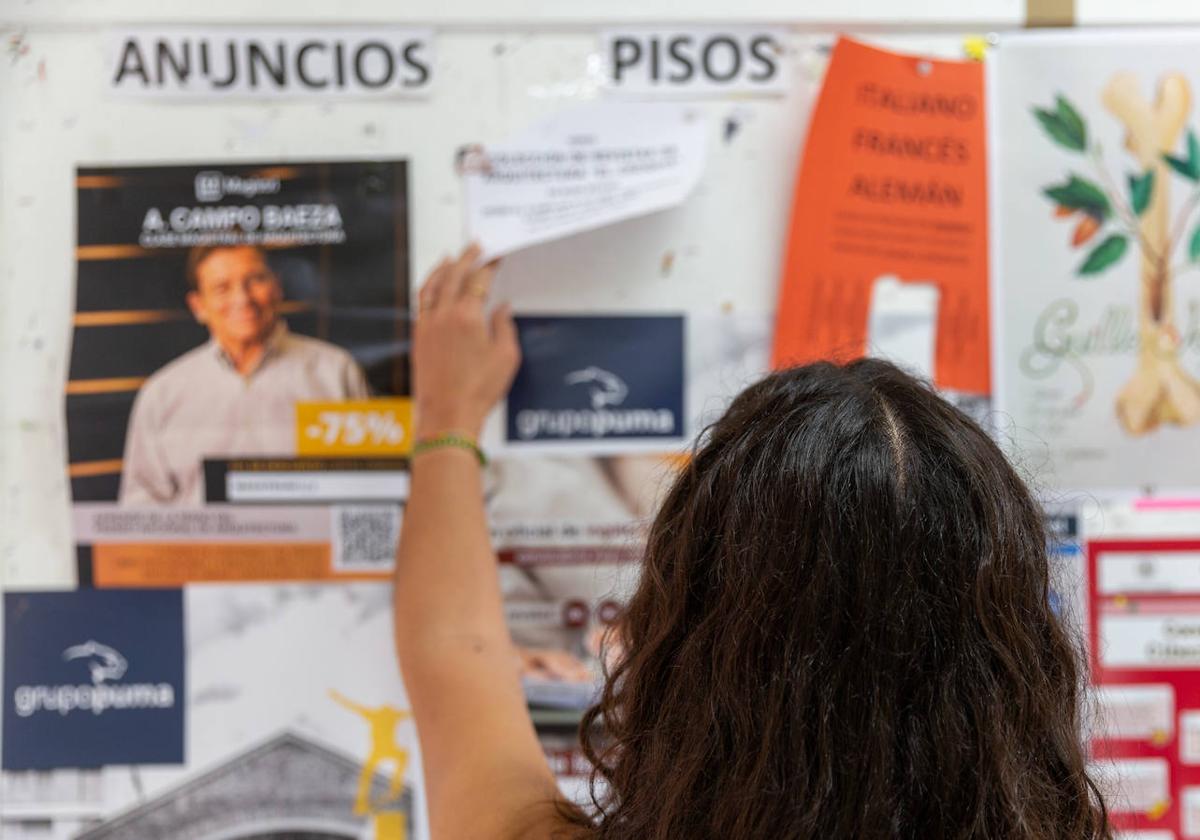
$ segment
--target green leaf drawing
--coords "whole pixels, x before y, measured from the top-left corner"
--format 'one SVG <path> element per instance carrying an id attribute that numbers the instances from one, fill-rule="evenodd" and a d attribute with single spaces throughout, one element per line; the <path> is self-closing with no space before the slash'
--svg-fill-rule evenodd
<path id="1" fill-rule="evenodd" d="M 1165 153 L 1162 159 L 1176 172 L 1194 182 L 1200 179 L 1200 173 L 1195 172 L 1190 162 Z"/>
<path id="2" fill-rule="evenodd" d="M 1188 154 L 1186 158 L 1181 158 L 1168 154 L 1163 155 L 1164 161 L 1176 172 L 1193 182 L 1200 182 L 1200 141 L 1193 130 L 1189 129 L 1187 137 L 1187 150 Z"/>
<path id="3" fill-rule="evenodd" d="M 1128 176 L 1130 192 L 1131 205 L 1136 215 L 1141 216 L 1149 205 L 1154 183 L 1154 170 L 1148 170 L 1140 176 L 1132 175 Z"/>
<path id="4" fill-rule="evenodd" d="M 1045 188 L 1042 192 L 1058 205 L 1069 209 L 1082 211 L 1102 222 L 1106 220 L 1111 213 L 1111 206 L 1103 191 L 1093 182 L 1073 174 L 1066 183 Z"/>
<path id="5" fill-rule="evenodd" d="M 1034 115 L 1048 135 L 1061 146 L 1074 151 L 1084 151 L 1086 147 L 1086 128 L 1079 114 L 1063 97 L 1058 96 L 1055 110 L 1033 108 Z"/>
<path id="6" fill-rule="evenodd" d="M 1194 230 L 1189 242 L 1188 252 L 1190 261 L 1195 262 L 1200 261 L 1200 224 Z"/>
<path id="7" fill-rule="evenodd" d="M 1056 98 L 1056 113 L 1060 121 L 1068 130 L 1073 138 L 1078 138 L 1078 150 L 1083 150 L 1087 144 L 1087 136 L 1086 125 L 1078 112 L 1063 95 L 1059 94 Z"/>
<path id="8" fill-rule="evenodd" d="M 1106 269 L 1121 259 L 1128 248 L 1128 238 L 1122 234 L 1112 234 L 1091 251 L 1078 270 L 1078 275 L 1095 275 Z"/>

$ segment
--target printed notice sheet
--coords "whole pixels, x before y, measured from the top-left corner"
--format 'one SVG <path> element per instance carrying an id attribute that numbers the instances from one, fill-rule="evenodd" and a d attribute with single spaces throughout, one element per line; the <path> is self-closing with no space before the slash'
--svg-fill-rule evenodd
<path id="1" fill-rule="evenodd" d="M 458 164 L 465 182 L 468 233 L 481 243 L 486 257 L 493 258 L 516 250 L 682 204 L 702 175 L 705 153 L 705 126 L 697 111 L 681 104 L 595 103 L 559 113 L 508 142 L 460 149 Z"/>

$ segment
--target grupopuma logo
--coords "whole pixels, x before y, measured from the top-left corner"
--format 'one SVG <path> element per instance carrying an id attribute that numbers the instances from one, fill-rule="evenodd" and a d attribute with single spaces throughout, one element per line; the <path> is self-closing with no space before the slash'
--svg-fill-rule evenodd
<path id="1" fill-rule="evenodd" d="M 4 736 L 0 748 L 0 768 L 7 770 L 50 770 L 55 768 L 137 764 L 182 764 L 187 707 L 184 608 L 182 589 L 87 590 L 3 592 L 3 648 L 1 660 L 0 724 Z"/>
<path id="2" fill-rule="evenodd" d="M 162 709 L 173 708 L 176 701 L 174 687 L 168 683 L 118 683 L 129 667 L 125 658 L 113 648 L 92 640 L 65 649 L 61 657 L 66 661 L 83 660 L 91 677 L 91 684 L 19 685 L 13 691 L 14 706 L 18 717 L 29 717 L 37 713 L 48 712 L 66 715 L 76 711 L 89 711 L 97 716 L 110 709 Z"/>
<path id="3" fill-rule="evenodd" d="M 664 439 L 683 436 L 683 318 L 676 316 L 537 316 L 518 319 L 523 359 L 507 403 L 507 438 L 514 442 L 626 438 Z"/>

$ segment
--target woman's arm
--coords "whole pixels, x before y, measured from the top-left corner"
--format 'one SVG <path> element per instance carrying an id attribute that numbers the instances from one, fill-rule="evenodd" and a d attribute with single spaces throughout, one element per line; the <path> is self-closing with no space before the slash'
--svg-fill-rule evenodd
<path id="1" fill-rule="evenodd" d="M 518 677 L 519 661 L 508 634 L 484 510 L 480 466 L 472 451 L 451 445 L 415 456 L 396 569 L 394 603 L 396 645 L 421 744 L 433 840 L 501 840 L 548 837 L 565 826 L 556 809 L 558 790 L 535 734 Z M 413 359 L 417 441 L 452 432 L 477 439 L 486 416 L 510 385 L 520 358 L 515 327 L 507 307 L 498 308 L 488 323 L 483 309 L 495 268 L 473 268 L 480 252 L 472 246 L 455 261 L 446 260 L 432 272 L 420 293 L 420 310 L 415 324 Z"/>

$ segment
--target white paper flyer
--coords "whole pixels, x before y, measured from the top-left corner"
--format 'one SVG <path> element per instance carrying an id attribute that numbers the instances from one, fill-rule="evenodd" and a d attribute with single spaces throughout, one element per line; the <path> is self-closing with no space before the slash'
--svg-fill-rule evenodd
<path id="1" fill-rule="evenodd" d="M 705 127 L 698 110 L 684 105 L 605 102 L 588 105 L 560 112 L 508 142 L 461 149 L 458 164 L 465 180 L 468 234 L 481 243 L 486 258 L 498 257 L 512 251 L 682 204 L 702 175 L 705 155 Z"/>

